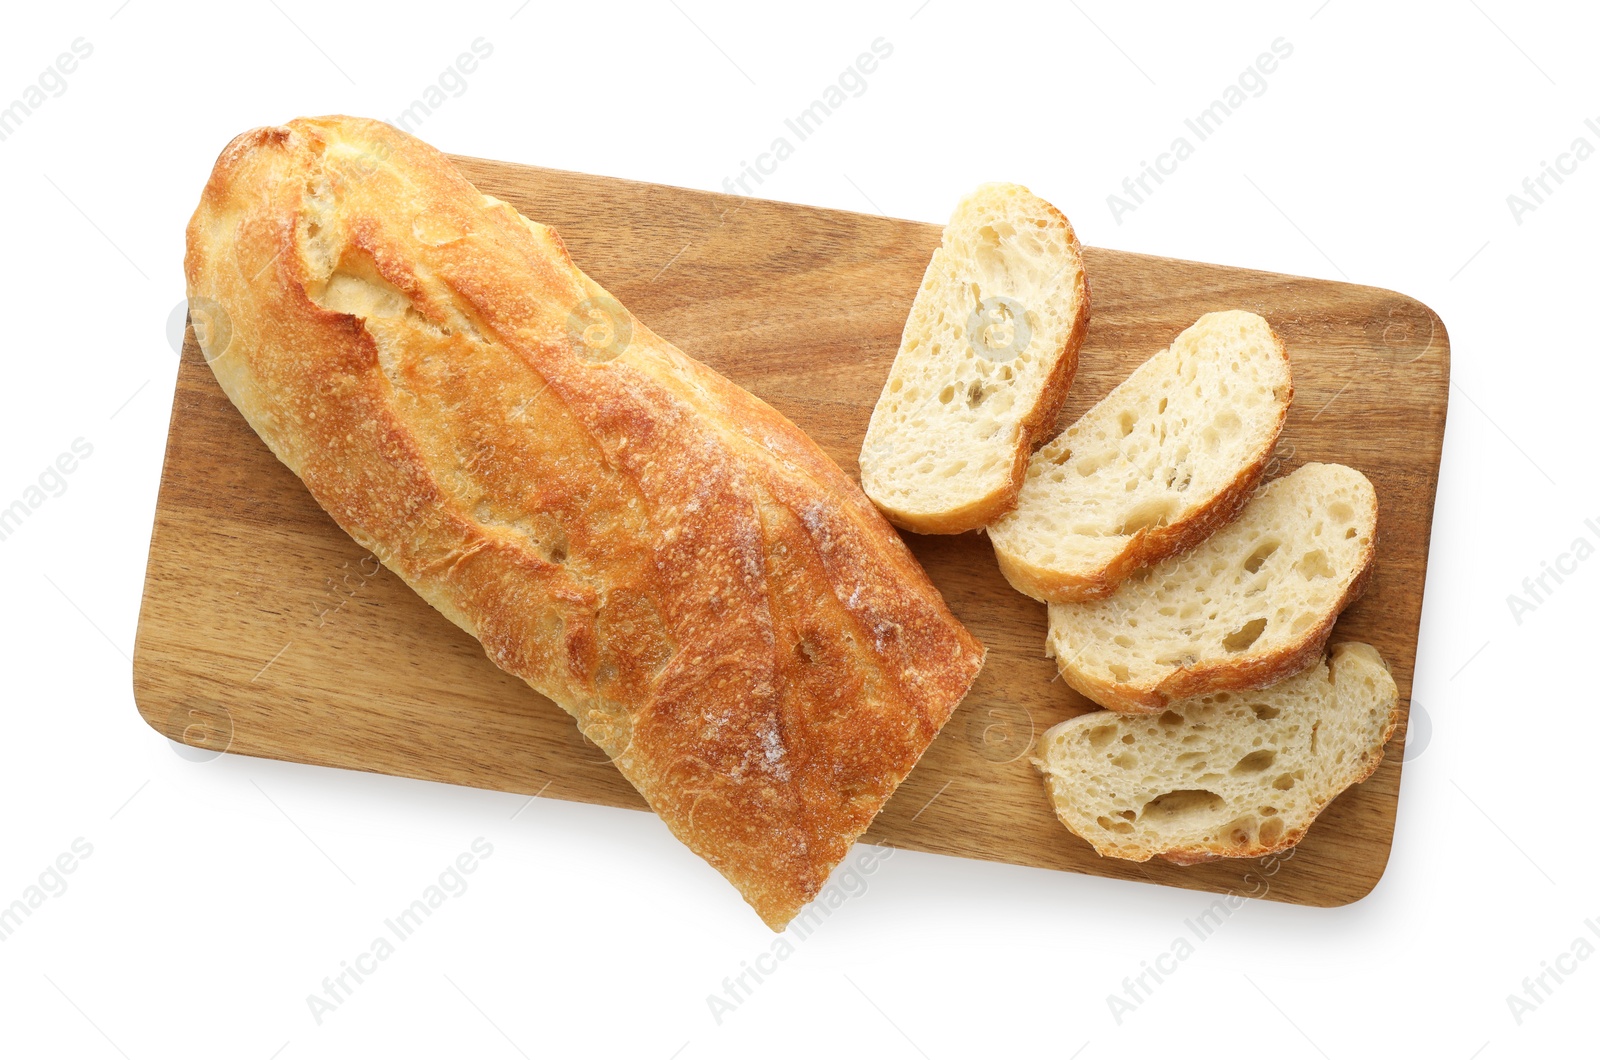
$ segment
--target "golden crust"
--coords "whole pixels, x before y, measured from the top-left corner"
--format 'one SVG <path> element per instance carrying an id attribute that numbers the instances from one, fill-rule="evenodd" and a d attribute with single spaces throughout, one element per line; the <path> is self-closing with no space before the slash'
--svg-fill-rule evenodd
<path id="1" fill-rule="evenodd" d="M 1079 364 L 1081 348 L 1086 337 L 1092 313 L 1092 294 L 1087 267 L 1082 265 L 1083 249 L 1069 218 L 1051 203 L 1039 200 L 1065 228 L 1072 255 L 1080 264 L 1077 277 L 1077 311 L 1064 344 L 1064 353 L 1055 364 L 1034 407 L 1022 421 L 1019 451 L 1008 494 L 1002 506 L 980 525 L 986 525 L 1014 507 L 1022 486 L 1031 454 L 1054 432 L 1057 420 L 1070 392 Z"/>
<path id="2" fill-rule="evenodd" d="M 955 619 L 904 545 L 851 480 L 781 414 L 653 334 L 572 264 L 557 234 L 476 191 L 437 150 L 380 122 L 334 116 L 245 132 L 221 153 L 189 228 L 185 268 L 189 297 L 219 303 L 228 319 L 228 345 L 206 351 L 219 382 L 253 427 L 345 530 L 442 612 L 480 640 L 492 660 L 568 710 L 677 835 L 729 879 L 770 926 L 779 930 L 817 891 L 939 731 L 976 676 L 985 651 Z"/>

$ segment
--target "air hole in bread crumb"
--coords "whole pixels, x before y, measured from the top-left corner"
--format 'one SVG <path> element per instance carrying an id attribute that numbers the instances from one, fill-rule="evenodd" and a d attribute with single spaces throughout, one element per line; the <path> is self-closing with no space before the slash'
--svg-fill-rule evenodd
<path id="1" fill-rule="evenodd" d="M 1137 422 L 1137 417 L 1135 413 L 1130 410 L 1124 410 L 1119 417 L 1119 425 L 1121 434 L 1124 438 L 1132 433 Z"/>
<path id="2" fill-rule="evenodd" d="M 1271 766 L 1276 757 L 1276 751 L 1269 749 L 1264 749 L 1245 755 L 1233 768 L 1231 773 L 1238 775 L 1262 772 Z"/>
<path id="3" fill-rule="evenodd" d="M 1250 708 L 1258 720 L 1268 720 L 1277 718 L 1281 712 L 1279 708 L 1265 704 L 1252 704 Z"/>
<path id="4" fill-rule="evenodd" d="M 1275 844 L 1284 832 L 1284 823 L 1282 819 L 1274 816 L 1273 818 L 1263 823 L 1259 832 L 1259 839 L 1261 843 L 1270 845 Z"/>
<path id="5" fill-rule="evenodd" d="M 1167 821 L 1216 812 L 1225 806 L 1225 800 L 1218 794 L 1202 789 L 1181 789 L 1168 792 L 1145 803 L 1140 815 Z"/>
<path id="6" fill-rule="evenodd" d="M 1116 532 L 1120 535 L 1131 535 L 1140 531 L 1164 526 L 1173 513 L 1174 504 L 1171 498 L 1156 497 L 1136 505 L 1126 513 Z"/>
<path id="7" fill-rule="evenodd" d="M 1280 547 L 1280 543 L 1275 540 L 1268 540 L 1259 545 L 1245 561 L 1244 570 L 1248 573 L 1254 574 L 1259 571 L 1264 564 Z"/>
<path id="8" fill-rule="evenodd" d="M 1293 788 L 1296 782 L 1295 775 L 1286 773 L 1279 776 L 1273 783 L 1273 788 L 1279 790 L 1289 790 Z"/>
<path id="9" fill-rule="evenodd" d="M 1108 725 L 1091 730 L 1088 735 L 1091 748 L 1099 751 L 1109 745 L 1116 733 L 1116 726 Z"/>
<path id="10" fill-rule="evenodd" d="M 1330 559 L 1323 550 L 1318 549 L 1305 554 L 1295 565 L 1295 569 L 1308 581 L 1318 578 L 1331 578 L 1336 574 Z"/>
<path id="11" fill-rule="evenodd" d="M 1237 630 L 1227 636 L 1223 641 L 1223 647 L 1232 654 L 1246 650 L 1258 640 L 1266 626 L 1266 619 L 1258 618 L 1248 622 Z"/>
<path id="12" fill-rule="evenodd" d="M 1161 714 L 1158 719 L 1159 724 L 1168 727 L 1173 727 L 1181 724 L 1183 720 L 1181 716 L 1175 712 L 1169 710 Z"/>
<path id="13" fill-rule="evenodd" d="M 1102 453 L 1083 459 L 1076 468 L 1080 476 L 1086 478 L 1092 476 L 1114 459 L 1110 454 Z"/>

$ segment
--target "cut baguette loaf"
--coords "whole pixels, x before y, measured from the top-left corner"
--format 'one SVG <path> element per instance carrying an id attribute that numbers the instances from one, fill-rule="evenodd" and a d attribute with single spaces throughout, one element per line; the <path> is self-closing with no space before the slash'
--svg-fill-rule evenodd
<path id="1" fill-rule="evenodd" d="M 1377 650 L 1366 644 L 1348 643 L 1335 646 L 1330 659 L 1270 687 L 1252 692 L 1219 692 L 1171 704 L 1159 717 L 1145 718 L 1100 711 L 1055 725 L 1043 735 L 1033 764 L 1042 771 L 1050 798 L 1060 821 L 1104 856 L 1143 861 L 1155 856 L 1184 865 L 1221 857 L 1260 857 L 1298 844 L 1318 814 L 1347 787 L 1365 780 L 1377 767 L 1400 716 L 1397 687 Z"/>
<path id="2" fill-rule="evenodd" d="M 567 710 L 678 837 L 732 882 L 770 927 L 781 929 L 819 890 L 940 730 L 983 664 L 983 647 L 956 621 L 901 540 L 852 480 L 786 417 L 650 331 L 576 266 L 555 231 L 478 192 L 442 153 L 392 127 L 360 118 L 330 117 L 253 130 L 236 138 L 220 156 L 189 227 L 185 268 L 191 304 L 220 306 L 230 327 L 210 330 L 202 349 L 220 385 L 259 435 L 348 533 L 445 616 L 479 640 L 491 660 Z"/>
<path id="3" fill-rule="evenodd" d="M 1047 649 L 1069 685 L 1104 707 L 1135 713 L 1160 712 L 1170 701 L 1217 691 L 1263 688 L 1305 668 L 1320 655 L 1337 617 L 1363 591 L 1375 550 L 1377 503 L 1372 484 L 1359 472 L 1337 464 L 1308 464 L 1260 489 L 1238 518 L 1192 550 L 1135 573 L 1112 595 L 1088 602 L 1050 605 Z"/>
<path id="4" fill-rule="evenodd" d="M 1205 314 L 1071 426 L 1032 455 L 1016 506 L 988 528 L 1002 573 L 1017 590 L 1045 602 L 1072 602 L 1106 595 L 1135 570 L 1192 547 L 1236 515 L 1260 481 L 1284 423 L 1293 393 L 1289 361 L 1282 343 L 1262 318 L 1250 312 L 1230 311 Z"/>
<path id="5" fill-rule="evenodd" d="M 867 494 L 897 526 L 921 533 L 957 533 L 986 525 L 1014 504 L 1034 442 L 1051 429 L 1072 382 L 1089 315 L 1089 294 L 1078 240 L 1065 215 L 1018 184 L 986 184 L 959 203 L 930 262 L 904 328 L 900 348 L 874 410 L 860 455 L 861 482 Z"/>

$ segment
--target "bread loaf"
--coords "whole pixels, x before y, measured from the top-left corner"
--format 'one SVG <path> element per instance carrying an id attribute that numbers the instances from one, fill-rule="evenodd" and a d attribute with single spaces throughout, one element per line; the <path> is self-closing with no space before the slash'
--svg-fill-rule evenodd
<path id="1" fill-rule="evenodd" d="M 1396 685 L 1378 652 L 1367 644 L 1348 643 L 1335 646 L 1330 658 L 1270 687 L 1251 692 L 1218 692 L 1172 703 L 1159 717 L 1138 717 L 1102 711 L 1079 716 L 1053 727 L 1042 736 L 1034 763 L 1041 771 L 1060 822 L 1105 856 L 1144 861 L 1155 855 L 1183 865 L 1220 857 L 1260 857 L 1298 844 L 1318 814 L 1344 789 L 1367 778 L 1377 767 L 1401 715 Z"/>
<path id="2" fill-rule="evenodd" d="M 1089 294 L 1078 240 L 1065 215 L 1018 184 L 984 184 L 958 205 L 931 260 L 906 321 L 898 353 L 873 412 L 859 460 L 863 488 L 895 524 L 920 533 L 957 533 L 986 525 L 1014 503 L 1033 444 L 1051 429 L 1072 382 L 1089 317 Z"/>
<path id="3" fill-rule="evenodd" d="M 1015 508 L 987 528 L 1002 572 L 1017 590 L 1045 602 L 1075 602 L 1108 594 L 1131 572 L 1194 546 L 1234 516 L 1258 484 L 1272 454 L 1292 400 L 1291 366 L 1283 345 L 1263 318 L 1246 311 L 1209 312 L 1133 373 L 1076 422 L 1033 454 Z"/>
<path id="4" fill-rule="evenodd" d="M 1311 665 L 1320 655 L 1339 613 L 1363 591 L 1374 558 L 1378 502 L 1371 483 L 1359 472 L 1341 465 L 1312 463 L 1264 486 L 1235 520 L 1191 550 L 1139 571 L 1109 596 L 1087 602 L 1050 605 L 1047 649 L 1069 685 L 1104 707 L 1137 713 L 1160 712 L 1170 701 L 1215 691 L 1262 688 Z"/>
<path id="5" fill-rule="evenodd" d="M 343 529 L 453 622 L 480 640 L 490 659 L 569 711 L 679 838 L 726 876 L 771 927 L 779 929 L 812 897 L 933 739 L 979 671 L 984 649 L 955 619 L 895 533 L 847 476 L 781 414 L 652 333 L 572 263 L 557 233 L 475 190 L 436 149 L 379 122 L 333 116 L 245 132 L 222 152 L 187 232 L 187 294 L 220 305 L 229 323 L 204 351 L 220 384 L 251 425 Z"/>

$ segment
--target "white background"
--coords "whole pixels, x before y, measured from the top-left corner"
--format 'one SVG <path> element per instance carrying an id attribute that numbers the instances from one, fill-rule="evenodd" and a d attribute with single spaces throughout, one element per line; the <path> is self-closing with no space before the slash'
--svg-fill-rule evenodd
<path id="1" fill-rule="evenodd" d="M 80 36 L 94 52 L 0 147 L 7 368 L 0 428 L 0 507 L 16 499 L 79 437 L 94 452 L 0 550 L 6 731 L 0 747 L 0 906 L 18 897 L 80 836 L 94 851 L 0 949 L 0 1054 L 100 1057 L 415 1055 L 695 1057 L 832 1054 L 908 1057 L 1214 1055 L 1475 1057 L 1592 1054 L 1600 959 L 1587 960 L 1518 1024 L 1506 1000 L 1600 919 L 1592 778 L 1600 739 L 1592 677 L 1600 562 L 1586 561 L 1519 623 L 1506 600 L 1600 518 L 1594 468 L 1597 157 L 1518 219 L 1506 199 L 1581 136 L 1600 149 L 1596 14 L 1575 4 L 1298 2 L 1221 5 L 814 3 L 781 10 L 710 0 L 638 3 L 342 4 L 288 0 L 190 4 L 9 4 L 0 45 L 0 102 L 9 101 Z M 237 131 L 303 114 L 395 116 L 479 36 L 494 53 L 417 132 L 448 151 L 716 190 L 880 36 L 894 54 L 759 190 L 765 197 L 942 222 L 958 196 L 982 180 L 1022 181 L 1069 212 L 1085 243 L 1386 286 L 1425 300 L 1450 328 L 1454 378 L 1415 688 L 1414 736 L 1388 875 L 1365 901 L 1333 911 L 1251 902 L 1119 1026 L 1105 999 L 1162 952 L 1210 899 L 1176 890 L 900 851 L 736 1011 L 716 1022 L 705 1000 L 772 939 L 732 890 L 649 815 L 228 756 L 201 765 L 181 758 L 137 716 L 130 689 L 131 652 L 175 371 L 167 318 L 181 297 L 182 230 L 216 154 Z M 306 1002 L 478 836 L 494 845 L 469 884 L 319 1026 Z M 1280 36 L 1294 53 L 1154 195 L 1117 223 L 1106 199 Z"/>

